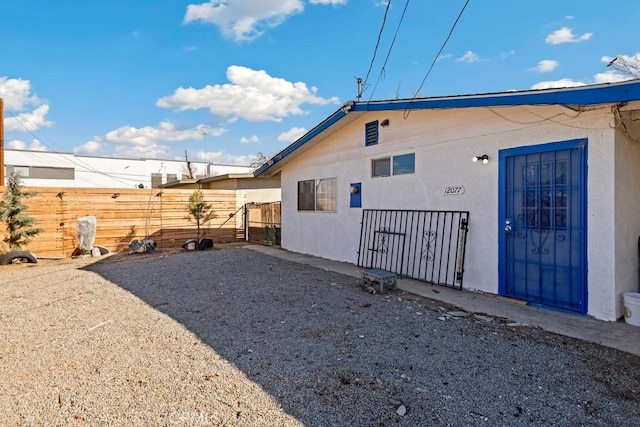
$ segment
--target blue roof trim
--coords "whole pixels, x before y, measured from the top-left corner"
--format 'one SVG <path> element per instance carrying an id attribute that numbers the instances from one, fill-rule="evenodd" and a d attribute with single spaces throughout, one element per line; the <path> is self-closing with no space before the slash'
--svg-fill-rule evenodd
<path id="1" fill-rule="evenodd" d="M 621 82 L 567 88 L 520 91 L 425 98 L 397 100 L 359 102 L 350 101 L 309 132 L 272 158 L 253 173 L 256 178 L 268 170 L 344 117 L 348 112 L 432 109 L 509 106 L 526 105 L 550 105 L 579 106 L 626 102 L 640 99 L 640 79 Z"/>
<path id="2" fill-rule="evenodd" d="M 287 147 L 257 169 L 254 173 L 254 177 L 259 176 L 293 152 L 311 140 L 345 116 L 349 110 L 342 107 L 335 112 L 321 123 L 295 142 Z"/>
<path id="3" fill-rule="evenodd" d="M 640 100 L 640 79 L 626 82 L 598 85 L 584 86 L 568 88 L 496 93 L 490 94 L 468 95 L 425 98 L 384 101 L 374 101 L 366 103 L 356 103 L 350 111 L 368 111 L 420 109 L 455 108 L 530 105 L 590 105 Z"/>

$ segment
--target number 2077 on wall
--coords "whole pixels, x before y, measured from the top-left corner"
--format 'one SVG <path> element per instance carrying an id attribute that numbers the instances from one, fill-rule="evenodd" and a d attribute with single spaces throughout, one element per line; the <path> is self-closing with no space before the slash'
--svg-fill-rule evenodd
<path id="1" fill-rule="evenodd" d="M 446 195 L 459 195 L 464 194 L 465 190 L 465 186 L 445 186 L 443 190 L 443 194 Z"/>

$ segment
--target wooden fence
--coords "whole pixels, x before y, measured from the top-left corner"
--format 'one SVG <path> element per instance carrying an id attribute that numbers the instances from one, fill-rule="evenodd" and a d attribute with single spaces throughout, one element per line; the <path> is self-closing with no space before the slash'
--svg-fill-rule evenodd
<path id="1" fill-rule="evenodd" d="M 26 191 L 36 192 L 35 196 L 25 200 L 28 214 L 36 219 L 38 227 L 45 230 L 35 237 L 27 249 L 40 257 L 70 257 L 78 246 L 77 219 L 89 215 L 96 216 L 96 234 L 95 245 L 102 246 L 112 251 L 128 250 L 129 243 L 135 239 L 152 238 L 161 249 L 180 248 L 188 238 L 197 238 L 196 225 L 188 220 L 187 202 L 194 189 L 126 189 L 25 187 Z M 231 242 L 243 237 L 244 230 L 237 230 L 235 215 L 243 215 L 243 209 L 237 210 L 235 192 L 231 190 L 212 190 L 204 189 L 205 201 L 211 204 L 216 217 L 204 227 L 206 237 L 212 238 L 216 243 Z M 0 192 L 4 193 L 5 188 L 0 186 Z M 5 230 L 0 230 L 1 236 Z"/>

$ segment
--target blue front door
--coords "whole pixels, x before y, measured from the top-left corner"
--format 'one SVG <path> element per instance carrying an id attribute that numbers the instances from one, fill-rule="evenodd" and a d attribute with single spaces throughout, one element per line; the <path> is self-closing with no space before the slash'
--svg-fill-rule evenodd
<path id="1" fill-rule="evenodd" d="M 574 140 L 548 144 L 510 149 L 500 151 L 500 195 L 499 206 L 500 294 L 532 303 L 585 314 L 587 306 L 586 255 L 586 166 L 587 140 Z"/>

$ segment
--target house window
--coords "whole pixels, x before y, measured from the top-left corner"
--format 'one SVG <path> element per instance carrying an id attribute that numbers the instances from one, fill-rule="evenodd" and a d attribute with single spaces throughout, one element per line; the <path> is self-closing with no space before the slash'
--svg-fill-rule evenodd
<path id="1" fill-rule="evenodd" d="M 152 173 L 151 176 L 151 187 L 153 188 L 157 188 L 161 186 L 162 184 L 162 174 L 160 173 Z"/>
<path id="2" fill-rule="evenodd" d="M 387 158 L 377 159 L 372 160 L 372 176 L 374 177 L 391 176 L 391 160 L 388 156 Z"/>
<path id="3" fill-rule="evenodd" d="M 365 145 L 367 146 L 374 145 L 378 144 L 378 120 L 366 123 L 365 128 Z"/>
<path id="4" fill-rule="evenodd" d="M 327 178 L 325 179 L 298 181 L 298 211 L 315 211 L 336 212 L 336 178 Z"/>
<path id="5" fill-rule="evenodd" d="M 394 175 L 412 174 L 415 173 L 415 154 L 413 153 L 377 159 L 372 160 L 372 177 L 384 177 Z"/>
<path id="6" fill-rule="evenodd" d="M 415 173 L 415 156 L 414 152 L 409 154 L 401 155 L 393 157 L 393 175 L 410 174 Z"/>
<path id="7" fill-rule="evenodd" d="M 177 175 L 178 174 L 167 174 L 167 182 L 171 182 L 176 181 L 178 180 Z"/>

